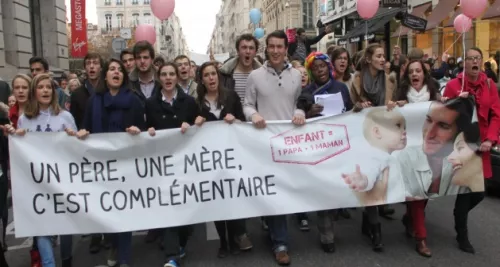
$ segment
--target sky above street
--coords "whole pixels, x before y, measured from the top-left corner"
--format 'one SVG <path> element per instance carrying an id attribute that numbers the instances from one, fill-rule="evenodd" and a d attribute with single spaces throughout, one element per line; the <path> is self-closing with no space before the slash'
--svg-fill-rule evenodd
<path id="1" fill-rule="evenodd" d="M 190 50 L 199 53 L 205 54 L 210 40 L 214 25 L 215 25 L 216 15 L 220 8 L 221 0 L 177 0 L 176 3 L 175 12 L 180 20 L 183 31 Z M 96 0 L 86 0 L 86 10 L 87 18 L 89 23 L 97 24 Z M 68 20 L 70 20 L 70 0 L 65 0 L 67 8 L 67 12 Z"/>

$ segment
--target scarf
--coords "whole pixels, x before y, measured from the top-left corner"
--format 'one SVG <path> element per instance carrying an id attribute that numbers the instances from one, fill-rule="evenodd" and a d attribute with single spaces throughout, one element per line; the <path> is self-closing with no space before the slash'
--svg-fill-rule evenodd
<path id="1" fill-rule="evenodd" d="M 430 93 L 428 92 L 427 85 L 424 85 L 420 91 L 418 91 L 414 88 L 410 86 L 410 89 L 407 94 L 408 102 L 411 103 L 426 102 L 430 100 Z"/>
<path id="2" fill-rule="evenodd" d="M 134 95 L 130 90 L 125 87 L 121 87 L 117 95 L 113 96 L 108 91 L 104 93 L 96 93 L 92 105 L 92 133 L 117 132 L 123 132 L 125 128 L 124 118 L 125 120 L 127 111 L 131 109 Z"/>
<path id="3" fill-rule="evenodd" d="M 385 105 L 385 95 L 386 91 L 385 84 L 386 75 L 384 71 L 379 71 L 375 77 L 372 77 L 369 70 L 366 70 L 362 73 L 363 77 L 363 89 L 368 99 L 372 104 L 372 106 L 378 106 Z"/>
<path id="4" fill-rule="evenodd" d="M 94 93 L 95 89 L 92 85 L 88 79 L 86 80 L 85 81 L 85 87 L 88 91 L 91 96 Z"/>

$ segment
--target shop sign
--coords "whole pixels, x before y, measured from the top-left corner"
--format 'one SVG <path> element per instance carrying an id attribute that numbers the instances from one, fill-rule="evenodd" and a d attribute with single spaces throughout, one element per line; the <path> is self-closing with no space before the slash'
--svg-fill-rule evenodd
<path id="1" fill-rule="evenodd" d="M 407 0 L 381 0 L 380 3 L 380 7 L 385 8 L 401 8 L 407 5 Z"/>
<path id="2" fill-rule="evenodd" d="M 353 37 L 349 38 L 349 43 L 356 43 L 360 41 L 361 40 L 360 36 L 355 36 L 357 37 Z"/>
<path id="3" fill-rule="evenodd" d="M 425 32 L 427 24 L 427 20 L 413 15 L 411 14 L 405 14 L 405 15 L 402 21 L 401 20 L 402 25 L 403 25 L 415 31 Z"/>

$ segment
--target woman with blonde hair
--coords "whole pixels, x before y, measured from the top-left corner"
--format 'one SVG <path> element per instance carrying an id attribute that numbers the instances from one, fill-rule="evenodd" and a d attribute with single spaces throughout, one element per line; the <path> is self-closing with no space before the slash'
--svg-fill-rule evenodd
<path id="1" fill-rule="evenodd" d="M 69 96 L 70 96 L 72 92 L 79 88 L 81 85 L 80 81 L 77 79 L 72 79 L 68 81 L 68 84 L 66 88 L 65 89 L 65 93 Z"/>
<path id="2" fill-rule="evenodd" d="M 354 105 L 354 112 L 360 111 L 364 108 L 380 106 L 384 106 L 392 100 L 393 94 L 397 87 L 396 78 L 385 73 L 385 54 L 384 49 L 379 43 L 374 43 L 369 45 L 365 50 L 357 65 L 357 71 L 354 75 L 353 85 L 350 91 L 351 98 Z M 366 207 L 363 214 L 362 227 L 362 233 L 370 237 L 374 251 L 379 252 L 383 250 L 381 227 L 378 217 L 379 213 L 386 216 L 395 212 L 391 209 L 387 209 L 385 205 L 375 206 Z M 367 192 L 367 197 L 374 197 L 381 193 L 377 192 L 378 186 Z"/>
<path id="3" fill-rule="evenodd" d="M 60 107 L 58 103 L 57 92 L 54 86 L 50 75 L 44 73 L 34 77 L 28 96 L 28 103 L 24 109 L 24 114 L 22 114 L 17 122 L 17 130 L 12 124 L 5 125 L 5 129 L 11 134 L 23 136 L 28 132 L 59 132 L 64 131 L 73 136 L 77 129 L 74 119 L 71 114 Z M 35 244 L 38 251 L 40 253 L 41 263 L 43 267 L 56 267 L 53 248 L 52 237 L 48 236 L 35 237 Z M 63 259 L 63 266 L 71 266 L 71 243 L 66 241 L 71 241 L 71 236 L 61 236 L 61 256 Z"/>
<path id="4" fill-rule="evenodd" d="M 29 92 L 31 86 L 32 80 L 28 75 L 24 74 L 17 74 L 12 81 L 12 93 L 16 99 L 16 104 L 10 108 L 8 117 L 16 129 L 17 127 L 17 122 L 19 118 L 24 112 L 26 106 L 28 102 L 28 98 Z"/>

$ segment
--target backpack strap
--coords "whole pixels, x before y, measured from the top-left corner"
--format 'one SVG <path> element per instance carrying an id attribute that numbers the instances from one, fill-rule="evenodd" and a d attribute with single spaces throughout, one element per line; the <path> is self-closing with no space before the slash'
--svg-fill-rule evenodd
<path id="1" fill-rule="evenodd" d="M 491 89 L 490 82 L 490 78 L 487 78 L 487 83 L 489 91 Z"/>

